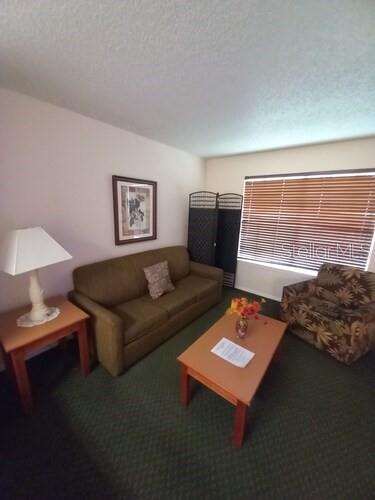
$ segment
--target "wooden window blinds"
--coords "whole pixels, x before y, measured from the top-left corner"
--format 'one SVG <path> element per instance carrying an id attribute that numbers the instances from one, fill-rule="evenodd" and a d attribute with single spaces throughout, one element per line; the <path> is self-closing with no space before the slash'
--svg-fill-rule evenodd
<path id="1" fill-rule="evenodd" d="M 339 263 L 366 269 L 368 258 L 372 244 L 375 222 L 375 171 L 358 174 L 303 174 L 296 176 L 252 178 L 245 178 L 244 199 L 240 233 L 239 258 L 248 260 L 312 270 L 317 270 L 323 262 Z"/>

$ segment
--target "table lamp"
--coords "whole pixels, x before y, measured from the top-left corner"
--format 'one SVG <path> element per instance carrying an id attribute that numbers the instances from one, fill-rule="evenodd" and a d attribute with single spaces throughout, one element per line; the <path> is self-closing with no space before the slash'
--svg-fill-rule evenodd
<path id="1" fill-rule="evenodd" d="M 73 258 L 70 254 L 40 227 L 29 228 L 10 231 L 6 236 L 0 248 L 0 266 L 3 271 L 11 275 L 18 275 L 26 272 L 30 272 L 30 282 L 29 293 L 32 306 L 31 311 L 21 316 L 17 320 L 17 326 L 30 327 L 42 324 L 57 317 L 60 312 L 58 308 L 46 306 L 43 299 L 43 291 L 39 285 L 38 274 L 38 269 L 44 267 Z"/>

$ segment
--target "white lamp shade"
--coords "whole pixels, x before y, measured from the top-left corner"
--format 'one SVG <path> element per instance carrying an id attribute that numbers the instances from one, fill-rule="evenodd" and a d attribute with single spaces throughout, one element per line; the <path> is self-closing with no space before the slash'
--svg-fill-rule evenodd
<path id="1" fill-rule="evenodd" d="M 0 251 L 0 265 L 2 270 L 11 275 L 16 275 L 20 274 L 73 258 L 70 254 L 45 231 L 40 227 L 33 227 L 24 229 L 10 231 L 7 235 L 2 243 Z"/>

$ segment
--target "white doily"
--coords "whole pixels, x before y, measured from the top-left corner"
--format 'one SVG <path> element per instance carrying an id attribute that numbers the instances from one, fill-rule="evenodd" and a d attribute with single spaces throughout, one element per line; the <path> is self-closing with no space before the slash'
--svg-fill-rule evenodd
<path id="1" fill-rule="evenodd" d="M 31 327 L 43 324 L 44 323 L 52 320 L 56 318 L 60 313 L 60 312 L 59 308 L 55 307 L 49 307 L 48 310 L 46 317 L 39 321 L 33 321 L 30 317 L 30 313 L 27 313 L 21 316 L 17 319 L 17 326 L 22 327 Z"/>

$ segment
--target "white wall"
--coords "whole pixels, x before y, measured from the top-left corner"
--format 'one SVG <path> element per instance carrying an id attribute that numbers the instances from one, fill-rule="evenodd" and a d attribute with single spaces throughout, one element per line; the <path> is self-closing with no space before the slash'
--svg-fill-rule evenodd
<path id="1" fill-rule="evenodd" d="M 251 175 L 267 175 L 285 173 L 295 173 L 331 170 L 375 168 L 375 138 L 339 142 L 310 146 L 293 148 L 211 159 L 206 160 L 206 190 L 223 193 L 232 192 L 242 194 L 244 177 Z M 283 285 L 311 278 L 309 276 L 291 271 L 276 269 L 246 262 L 238 261 L 236 288 L 251 291 L 270 298 L 281 299 Z M 369 268 L 375 269 L 375 257 Z"/>
<path id="2" fill-rule="evenodd" d="M 89 262 L 174 244 L 186 244 L 187 238 L 188 204 L 188 193 L 204 187 L 204 165 L 199 158 L 168 146 L 11 91 L 0 89 L 0 238 L 6 229 L 40 225 L 73 255 L 73 259 L 41 270 L 41 281 L 47 297 L 59 293 L 65 293 L 72 287 L 71 274 L 73 268 Z M 119 246 L 114 245 L 113 210 L 111 178 L 113 174 L 157 181 L 158 217 L 158 240 Z M 28 302 L 28 275 L 12 277 L 0 272 L 0 312 Z"/>

